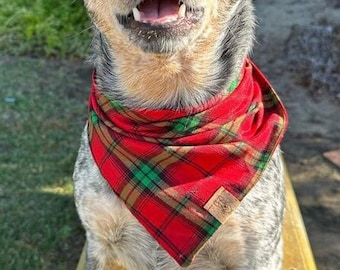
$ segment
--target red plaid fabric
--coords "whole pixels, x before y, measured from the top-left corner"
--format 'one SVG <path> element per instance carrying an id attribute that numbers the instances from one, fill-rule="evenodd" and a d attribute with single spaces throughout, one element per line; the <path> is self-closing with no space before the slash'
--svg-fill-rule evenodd
<path id="1" fill-rule="evenodd" d="M 273 89 L 259 70 L 251 61 L 247 59 L 241 81 L 237 87 L 224 92 L 203 106 L 192 110 L 189 115 L 186 111 L 160 110 L 145 110 L 129 109 L 110 99 L 100 92 L 94 82 L 89 101 L 89 142 L 94 159 L 104 177 L 117 195 L 123 200 L 130 211 L 160 245 L 181 265 L 188 265 L 196 254 L 222 223 L 226 221 L 252 187 L 255 185 L 274 151 L 280 142 L 287 127 L 287 116 L 286 111 Z"/>

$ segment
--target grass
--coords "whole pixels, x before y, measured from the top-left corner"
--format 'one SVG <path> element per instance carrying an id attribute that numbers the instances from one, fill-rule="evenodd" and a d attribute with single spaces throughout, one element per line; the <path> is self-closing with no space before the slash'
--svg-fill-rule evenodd
<path id="1" fill-rule="evenodd" d="M 87 108 L 86 101 L 90 85 L 90 71 L 84 64 L 78 65 L 73 62 L 50 61 L 28 58 L 0 57 L 0 218 L 0 269 L 9 270 L 23 269 L 27 270 L 48 269 L 74 269 L 84 240 L 84 234 L 76 213 L 73 200 L 72 173 L 81 131 L 85 122 Z"/>
<path id="2" fill-rule="evenodd" d="M 21 55 L 31 55 L 64 58 L 82 58 L 87 55 L 90 39 L 90 30 L 89 32 L 90 23 L 83 4 L 82 0 L 68 0 L 64 1 L 46 0 L 12 0 L 10 1 L 0 0 L 0 50 L 2 54 Z"/>
<path id="3" fill-rule="evenodd" d="M 52 61 L 43 59 L 74 59 L 83 58 L 87 55 L 90 42 L 90 23 L 81 0 L 56 1 L 52 0 L 18 0 L 8 1 L 0 0 L 0 183 L 0 269 L 7 270 L 25 269 L 30 270 L 59 270 L 75 269 L 84 240 L 84 234 L 74 206 L 72 181 L 71 177 L 79 143 L 80 134 L 86 118 L 86 101 L 89 90 L 91 75 L 83 63 Z M 12 57 L 17 55 L 41 57 L 37 59 L 25 57 Z"/>

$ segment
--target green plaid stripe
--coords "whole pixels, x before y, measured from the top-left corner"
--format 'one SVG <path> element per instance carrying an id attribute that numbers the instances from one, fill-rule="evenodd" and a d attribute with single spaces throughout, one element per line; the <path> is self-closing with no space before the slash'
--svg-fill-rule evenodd
<path id="1" fill-rule="evenodd" d="M 232 81 L 228 89 L 228 92 L 230 92 L 234 91 L 237 87 L 239 82 L 237 81 L 239 80 L 236 80 Z"/>
<path id="2" fill-rule="evenodd" d="M 162 180 L 160 177 L 161 173 L 159 170 L 152 165 L 147 163 L 140 162 L 140 163 L 135 166 L 131 171 L 134 176 L 134 178 L 140 182 L 144 188 L 151 190 L 153 190 L 155 186 L 155 184 L 161 182 Z"/>
<path id="3" fill-rule="evenodd" d="M 173 125 L 172 132 L 183 134 L 185 134 L 189 133 L 198 128 L 202 119 L 196 116 L 189 116 L 187 117 L 182 117 L 173 121 Z"/>
<path id="4" fill-rule="evenodd" d="M 98 125 L 99 121 L 99 118 L 97 114 L 92 110 L 90 112 L 90 119 L 92 123 L 92 124 L 97 125 Z"/>

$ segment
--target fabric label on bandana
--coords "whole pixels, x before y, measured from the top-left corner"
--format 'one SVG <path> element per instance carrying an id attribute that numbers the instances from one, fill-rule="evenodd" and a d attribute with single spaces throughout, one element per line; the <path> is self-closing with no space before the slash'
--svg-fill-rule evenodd
<path id="1" fill-rule="evenodd" d="M 259 70 L 251 61 L 247 60 L 239 83 L 233 91 L 226 91 L 215 97 L 202 107 L 191 109 L 189 115 L 187 111 L 161 110 L 133 110 L 122 106 L 116 101 L 110 99 L 100 92 L 94 82 L 89 100 L 89 108 L 88 131 L 90 148 L 94 159 L 101 173 L 113 190 L 121 199 L 139 222 L 164 249 L 182 266 L 189 265 L 195 255 L 223 223 L 229 218 L 246 195 L 257 182 L 276 148 L 282 139 L 287 126 L 287 115 L 285 109 L 269 83 Z"/>
<path id="2" fill-rule="evenodd" d="M 204 205 L 204 209 L 205 209 L 212 215 L 221 223 L 225 223 L 229 216 L 236 210 L 240 203 L 237 199 L 233 196 L 223 187 L 220 187 L 215 193 L 208 202 Z"/>

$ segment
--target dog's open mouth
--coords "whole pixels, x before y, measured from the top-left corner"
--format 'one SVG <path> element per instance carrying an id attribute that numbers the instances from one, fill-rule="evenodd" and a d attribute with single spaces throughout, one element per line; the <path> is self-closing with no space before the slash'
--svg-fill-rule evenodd
<path id="1" fill-rule="evenodd" d="M 175 0 L 144 0 L 134 7 L 128 15 L 116 15 L 119 22 L 128 36 L 130 41 L 138 46 L 143 50 L 147 52 L 160 53 L 170 53 L 183 48 L 188 45 L 191 39 L 199 28 L 203 20 L 204 8 L 200 7 L 196 7 L 194 8 L 186 4 L 185 0 L 181 1 Z"/>
<path id="2" fill-rule="evenodd" d="M 196 9 L 188 6 L 184 2 L 176 0 L 145 0 L 135 7 L 128 16 L 117 15 L 118 20 L 124 27 L 129 28 L 143 28 L 141 29 L 150 28 L 164 28 L 181 27 L 188 28 L 198 22 L 203 15 L 203 8 L 198 8 Z"/>
<path id="3" fill-rule="evenodd" d="M 170 0 L 160 1 L 155 1 L 150 0 L 142 2 L 138 7 L 133 9 L 134 20 L 144 23 L 159 24 L 171 23 L 185 17 L 186 10 L 186 6 L 183 2 L 177 3 L 177 1 Z"/>

